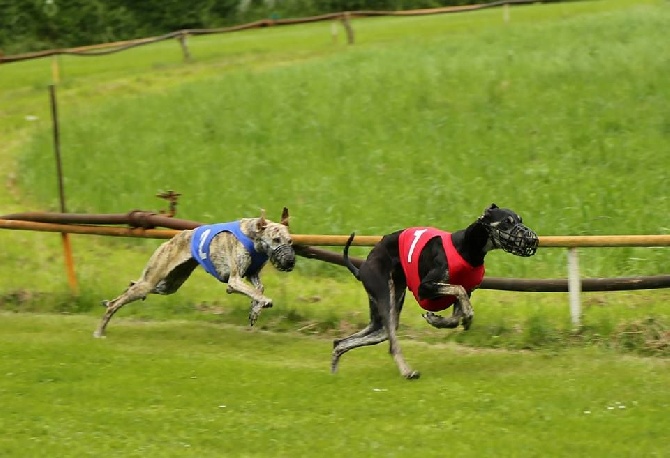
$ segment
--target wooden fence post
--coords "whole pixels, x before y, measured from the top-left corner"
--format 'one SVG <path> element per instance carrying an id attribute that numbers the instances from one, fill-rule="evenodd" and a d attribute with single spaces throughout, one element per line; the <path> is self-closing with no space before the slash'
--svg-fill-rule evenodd
<path id="1" fill-rule="evenodd" d="M 56 93 L 55 85 L 49 85 L 53 131 L 53 136 L 56 161 L 60 206 L 62 213 L 66 213 L 66 209 L 63 180 L 62 165 L 60 150 L 60 137 L 58 117 Z M 71 246 L 68 232 L 62 232 L 61 235 L 64 252 L 66 271 L 71 292 L 75 295 L 79 293 L 77 280 L 75 272 Z"/>
<path id="2" fill-rule="evenodd" d="M 350 19 L 350 12 L 346 12 L 342 15 L 341 20 L 342 22 L 344 27 L 347 34 L 348 44 L 353 45 L 355 40 L 354 32 L 352 26 L 351 28 Z"/>
<path id="3" fill-rule="evenodd" d="M 59 55 L 55 53 L 52 57 L 52 80 L 53 84 L 57 84 L 56 85 L 60 83 L 60 74 Z"/>
<path id="4" fill-rule="evenodd" d="M 190 50 L 189 52 L 187 41 L 188 35 L 187 33 L 182 31 L 178 36 L 178 39 L 180 43 L 185 62 L 189 62 L 191 59 Z"/>

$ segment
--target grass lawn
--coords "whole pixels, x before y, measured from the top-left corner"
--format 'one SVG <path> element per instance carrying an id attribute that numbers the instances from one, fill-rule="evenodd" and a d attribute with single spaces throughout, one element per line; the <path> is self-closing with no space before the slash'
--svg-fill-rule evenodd
<path id="1" fill-rule="evenodd" d="M 453 345 L 433 345 L 407 340 L 402 345 L 408 361 L 424 374 L 418 382 L 405 381 L 398 374 L 385 345 L 357 350 L 343 357 L 339 374 L 329 374 L 330 341 L 319 338 L 291 336 L 203 323 L 173 321 L 162 323 L 118 320 L 113 336 L 97 341 L 89 335 L 97 320 L 86 316 L 61 316 L 5 313 L 0 316 L 0 402 L 4 408 L 0 421 L 0 454 L 8 456 L 312 456 L 659 456 L 670 453 L 667 442 L 670 373 L 666 360 L 626 357 L 598 349 L 580 348 L 555 353 L 469 350 Z"/>

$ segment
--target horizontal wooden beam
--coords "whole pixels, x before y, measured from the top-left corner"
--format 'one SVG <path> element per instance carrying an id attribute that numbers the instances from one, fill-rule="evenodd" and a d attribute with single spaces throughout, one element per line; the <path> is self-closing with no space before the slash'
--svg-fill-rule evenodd
<path id="1" fill-rule="evenodd" d="M 539 236 L 539 247 L 545 247 L 571 248 L 576 247 L 647 247 L 670 246 L 670 235 L 605 235 L 601 236 Z M 295 243 L 316 246 L 344 246 L 349 236 L 345 235 L 312 235 L 292 234 Z M 381 236 L 373 236 L 357 235 L 354 239 L 352 245 L 363 246 L 372 246 L 381 240 Z"/>
<path id="2" fill-rule="evenodd" d="M 178 230 L 168 229 L 150 229 L 72 224 L 42 223 L 44 222 L 7 219 L 0 219 L 0 228 L 20 230 L 28 230 L 114 236 L 154 238 L 163 239 L 173 237 Z M 539 247 L 567 248 L 580 247 L 653 247 L 670 246 L 670 235 L 600 235 L 596 236 L 539 236 Z M 328 235 L 292 234 L 293 242 L 299 245 L 324 246 L 344 246 L 349 236 L 345 235 Z M 359 246 L 372 246 L 381 240 L 381 236 L 375 235 L 357 235 L 354 239 L 352 245 Z M 185 221 L 157 215 L 153 218 L 159 218 L 161 222 L 171 222 L 180 223 Z M 179 225 L 184 229 L 194 227 L 199 223 L 193 222 Z M 114 222 L 119 223 L 128 215 L 120 214 Z"/>
<path id="3" fill-rule="evenodd" d="M 24 230 L 108 236 L 169 239 L 181 231 L 176 229 L 153 229 L 75 224 L 46 223 L 22 220 L 0 219 L 0 228 L 18 230 Z M 612 246 L 670 246 L 670 236 L 598 236 L 562 237 L 541 237 L 541 246 L 562 247 L 582 246 L 587 247 Z M 666 288 L 670 287 L 670 275 L 643 277 L 603 278 L 581 279 L 581 291 L 613 291 Z M 569 292 L 568 279 L 530 279 L 486 277 L 479 288 L 523 292 Z M 301 256 L 339 265 L 344 265 L 342 253 L 313 247 L 308 245 L 336 246 L 345 244 L 349 236 L 317 235 L 304 235 L 296 234 L 292 236 L 296 244 L 296 253 Z M 354 239 L 355 245 L 373 245 L 382 237 L 378 236 L 359 236 Z M 172 220 L 166 217 L 158 216 L 166 221 L 182 227 L 194 226 L 199 223 L 184 220 Z M 106 215 L 104 218 L 111 221 L 123 220 L 128 215 Z M 351 262 L 356 266 L 360 266 L 363 260 L 352 256 Z M 103 219 L 102 215 L 96 215 L 94 219 Z"/>

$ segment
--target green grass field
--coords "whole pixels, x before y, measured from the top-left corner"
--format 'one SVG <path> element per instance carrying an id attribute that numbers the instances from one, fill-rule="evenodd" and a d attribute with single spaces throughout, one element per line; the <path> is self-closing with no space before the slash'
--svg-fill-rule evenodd
<path id="1" fill-rule="evenodd" d="M 667 234 L 670 190 L 666 175 L 670 146 L 669 58 L 659 50 L 670 19 L 668 2 L 617 0 L 513 7 L 507 25 L 500 9 L 453 15 L 353 20 L 357 44 L 332 43 L 330 24 L 285 27 L 190 39 L 194 62 L 183 64 L 177 42 L 166 42 L 99 58 L 61 57 L 58 89 L 68 210 L 75 212 L 120 213 L 134 209 L 159 210 L 164 204 L 153 196 L 166 188 L 183 193 L 177 215 L 211 223 L 256 215 L 262 207 L 276 220 L 283 206 L 290 207 L 294 233 L 380 234 L 411 225 L 435 225 L 452 231 L 468 224 L 491 202 L 516 209 L 540 235 L 623 234 Z M 666 456 L 669 329 L 668 290 L 583 294 L 583 327 L 571 329 L 567 295 L 478 291 L 472 298 L 477 314 L 471 331 L 439 331 L 424 325 L 414 300 L 408 299 L 399 331 L 407 360 L 424 374 L 416 384 L 401 380 L 384 344 L 344 355 L 338 376 L 328 374 L 331 339 L 362 327 L 368 318 L 365 292 L 344 269 L 301 258 L 294 273 L 265 272 L 266 291 L 276 305 L 262 314 L 255 330 L 246 329 L 247 298 L 232 296 L 202 271 L 196 271 L 178 294 L 129 305 L 111 321 L 108 340 L 90 338 L 102 311 L 98 301 L 114 297 L 139 273 L 159 241 L 72 236 L 80 295 L 72 296 L 67 286 L 59 237 L 55 234 L 0 230 L 0 406 L 0 456 L 325 456 Z M 0 213 L 58 209 L 48 103 L 51 60 L 0 65 Z M 668 248 L 580 249 L 581 270 L 588 277 L 668 274 Z M 487 259 L 488 276 L 565 277 L 566 250 L 544 249 L 528 260 L 493 252 Z"/>
<path id="2" fill-rule="evenodd" d="M 468 350 L 450 345 L 428 347 L 418 342 L 404 344 L 406 357 L 425 374 L 419 382 L 409 383 L 399 378 L 385 348 L 376 347 L 344 356 L 338 375 L 328 374 L 329 341 L 318 338 L 290 336 L 174 320 L 168 323 L 123 323 L 109 339 L 92 341 L 87 330 L 96 324 L 90 317 L 1 314 L 0 319 L 0 371 L 3 414 L 0 418 L 0 453 L 4 456 L 198 456 L 563 456 L 667 456 L 669 364 L 657 359 L 622 358 L 617 354 L 585 350 L 551 354 Z"/>

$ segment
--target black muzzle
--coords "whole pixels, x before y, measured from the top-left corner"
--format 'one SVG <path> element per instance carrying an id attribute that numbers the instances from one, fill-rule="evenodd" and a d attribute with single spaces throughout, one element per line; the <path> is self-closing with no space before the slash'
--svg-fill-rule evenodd
<path id="1" fill-rule="evenodd" d="M 534 255 L 538 249 L 539 239 L 535 232 L 521 223 L 517 223 L 509 229 L 505 230 L 489 226 L 489 232 L 495 246 L 502 249 L 506 252 L 523 257 L 529 257 Z"/>
<path id="2" fill-rule="evenodd" d="M 280 245 L 272 251 L 269 257 L 270 261 L 274 267 L 281 271 L 289 272 L 292 271 L 295 265 L 295 254 L 294 250 L 291 245 Z"/>

